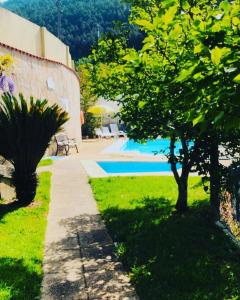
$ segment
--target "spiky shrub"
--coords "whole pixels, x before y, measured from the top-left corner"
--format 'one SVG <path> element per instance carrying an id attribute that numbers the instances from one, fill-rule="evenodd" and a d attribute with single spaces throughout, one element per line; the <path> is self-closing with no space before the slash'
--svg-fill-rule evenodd
<path id="1" fill-rule="evenodd" d="M 35 100 L 32 96 L 28 102 L 21 93 L 18 98 L 8 93 L 2 94 L 2 100 L 0 104 L 0 155 L 13 164 L 14 170 L 12 176 L 13 183 L 16 190 L 16 195 L 20 205 L 24 206 L 30 204 L 35 197 L 37 184 L 38 183 L 37 178 L 36 169 L 48 146 L 53 135 L 62 129 L 62 125 L 68 120 L 68 115 L 56 104 L 50 106 L 47 100 Z"/>

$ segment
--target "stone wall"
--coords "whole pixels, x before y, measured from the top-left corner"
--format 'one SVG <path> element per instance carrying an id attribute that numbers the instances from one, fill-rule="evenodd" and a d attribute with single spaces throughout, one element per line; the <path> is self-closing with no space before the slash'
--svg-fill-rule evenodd
<path id="1" fill-rule="evenodd" d="M 71 69 L 59 63 L 52 62 L 45 59 L 39 58 L 9 47 L 0 44 L 0 55 L 10 54 L 13 58 L 14 62 L 12 70 L 12 77 L 16 86 L 15 94 L 17 95 L 19 92 L 23 93 L 26 98 L 33 96 L 36 98 L 45 98 L 49 100 L 50 104 L 56 103 L 69 113 L 70 119 L 65 126 L 66 133 L 72 138 L 76 138 L 79 143 L 81 139 L 80 110 L 80 91 L 79 80 L 75 72 Z"/>
<path id="2" fill-rule="evenodd" d="M 10 71 L 16 87 L 15 92 L 15 96 L 21 92 L 28 100 L 30 96 L 42 99 L 47 99 L 50 104 L 58 104 L 69 113 L 70 120 L 64 125 L 64 130 L 70 138 L 75 138 L 79 144 L 81 140 L 80 109 L 80 88 L 78 76 L 73 69 L 73 64 L 68 47 L 44 28 L 38 26 L 25 19 L 18 16 L 7 10 L 0 8 L 0 55 L 10 54 L 14 60 L 13 68 Z M 15 197 L 14 189 L 11 184 L 10 175 L 6 173 L 7 169 L 0 163 L 0 197 L 9 200 Z M 46 154 L 51 155 L 55 153 L 54 143 L 52 143 Z"/>
<path id="3" fill-rule="evenodd" d="M 62 63 L 71 68 L 73 67 L 71 56 L 69 52 L 69 47 L 67 46 L 45 28 L 37 25 L 7 10 L 0 7 L 0 42 L 10 46 L 21 50 L 36 56 L 42 57 L 47 59 L 56 61 Z"/>

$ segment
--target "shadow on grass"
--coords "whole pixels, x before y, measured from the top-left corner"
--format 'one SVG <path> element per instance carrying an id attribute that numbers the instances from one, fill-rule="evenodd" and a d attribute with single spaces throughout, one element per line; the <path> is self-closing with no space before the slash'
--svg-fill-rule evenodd
<path id="1" fill-rule="evenodd" d="M 102 212 L 112 238 L 119 243 L 119 252 L 124 265 L 130 272 L 141 300 L 175 299 L 179 300 L 208 299 L 240 299 L 240 255 L 224 234 L 211 224 L 207 202 L 195 205 L 184 215 L 175 214 L 173 208 L 168 199 L 146 199 L 135 201 L 136 207 L 132 209 L 109 208 Z"/>
<path id="2" fill-rule="evenodd" d="M 0 259 L 0 299 L 6 299 L 27 300 L 38 299 L 42 277 L 42 275 L 36 272 L 29 267 L 25 265 L 23 260 L 19 259 L 19 260 L 11 258 L 6 257 Z"/>
<path id="3" fill-rule="evenodd" d="M 21 208 L 23 208 L 27 206 L 20 203 L 22 202 L 20 202 L 16 200 L 15 201 L 5 204 L 0 204 L 0 223 L 2 218 L 3 219 L 4 216 Z"/>

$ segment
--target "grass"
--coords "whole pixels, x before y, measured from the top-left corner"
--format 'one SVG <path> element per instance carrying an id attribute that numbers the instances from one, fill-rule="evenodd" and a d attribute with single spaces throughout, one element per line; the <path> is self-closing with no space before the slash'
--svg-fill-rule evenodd
<path id="1" fill-rule="evenodd" d="M 53 160 L 51 159 L 42 159 L 38 165 L 38 167 L 40 167 L 49 166 L 53 164 Z"/>
<path id="2" fill-rule="evenodd" d="M 0 207 L 0 279 L 0 300 L 7 300 L 12 299 L 17 300 L 31 300 L 38 299 L 40 293 L 40 289 L 43 273 L 42 269 L 43 249 L 48 209 L 50 197 L 50 185 L 51 173 L 47 172 L 40 173 L 40 182 L 34 204 L 31 206 L 6 213 L 6 211 L 1 210 L 1 204 Z"/>
<path id="3" fill-rule="evenodd" d="M 213 300 L 234 300 L 240 299 L 240 256 L 238 252 L 224 234 L 215 227 L 210 220 L 207 194 L 203 190 L 200 179 L 195 177 L 190 179 L 189 188 L 189 202 L 192 208 L 182 216 L 178 214 L 173 210 L 178 190 L 172 177 L 124 177 L 118 178 L 91 179 L 91 184 L 100 210 L 105 220 L 110 233 L 114 241 L 118 243 L 117 252 L 129 273 L 141 300 Z"/>

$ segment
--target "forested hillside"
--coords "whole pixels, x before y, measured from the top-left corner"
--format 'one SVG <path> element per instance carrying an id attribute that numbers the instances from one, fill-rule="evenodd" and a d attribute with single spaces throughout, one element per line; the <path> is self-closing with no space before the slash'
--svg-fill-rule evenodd
<path id="1" fill-rule="evenodd" d="M 61 0 L 62 22 L 61 39 L 70 46 L 72 55 L 76 59 L 80 57 L 87 56 L 90 52 L 91 47 L 95 44 L 98 38 L 98 35 L 111 31 L 113 27 L 113 21 L 118 20 L 118 21 L 127 22 L 129 11 L 129 5 L 125 4 L 120 0 Z M 47 27 L 49 31 L 57 35 L 57 15 L 56 0 L 8 0 L 1 5 L 41 26 Z M 140 37 L 138 32 L 134 32 L 131 37 L 132 43 L 137 44 Z"/>

